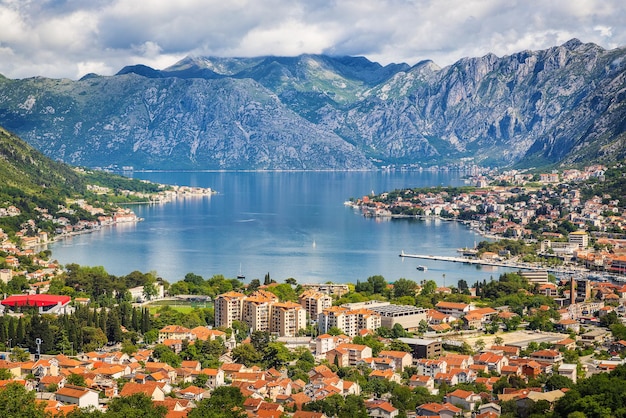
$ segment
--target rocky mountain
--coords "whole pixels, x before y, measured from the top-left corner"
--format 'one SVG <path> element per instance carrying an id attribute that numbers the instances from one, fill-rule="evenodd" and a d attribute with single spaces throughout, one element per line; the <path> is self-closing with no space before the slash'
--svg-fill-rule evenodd
<path id="1" fill-rule="evenodd" d="M 478 58 L 465 58 L 442 69 L 429 60 L 414 65 L 394 64 L 383 66 L 361 57 L 332 57 L 320 55 L 243 58 L 188 57 L 168 68 L 159 70 L 140 65 L 123 68 L 116 76 L 104 77 L 91 74 L 77 81 L 37 78 L 14 80 L 0 77 L 0 123 L 50 156 L 77 165 L 172 169 L 365 169 L 388 164 L 432 165 L 472 157 L 476 163 L 506 165 L 538 165 L 626 159 L 626 48 L 608 50 L 573 39 L 562 45 L 539 51 L 525 51 L 501 58 L 491 54 Z"/>

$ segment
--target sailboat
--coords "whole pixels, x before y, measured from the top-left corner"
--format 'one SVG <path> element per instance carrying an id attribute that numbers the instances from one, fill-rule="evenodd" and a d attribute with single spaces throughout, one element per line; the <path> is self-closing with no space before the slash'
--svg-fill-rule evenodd
<path id="1" fill-rule="evenodd" d="M 242 272 L 241 263 L 240 264 L 239 274 L 237 275 L 237 279 L 242 280 L 246 279 L 245 278 L 245 276 Z"/>

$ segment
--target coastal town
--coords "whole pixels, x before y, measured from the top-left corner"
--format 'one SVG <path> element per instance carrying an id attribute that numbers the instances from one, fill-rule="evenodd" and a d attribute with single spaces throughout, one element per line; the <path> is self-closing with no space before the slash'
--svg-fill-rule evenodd
<path id="1" fill-rule="evenodd" d="M 511 261 L 534 268 L 505 273 L 492 281 L 441 286 L 429 279 L 419 283 L 403 278 L 390 282 L 377 275 L 355 284 L 298 282 L 291 278 L 279 284 L 267 274 L 264 280 L 216 276 L 206 279 L 191 273 L 172 285 L 148 272 L 115 277 L 97 268 L 57 265 L 39 245 L 54 238 L 36 227 L 44 219 L 54 223 L 56 236 L 139 219 L 128 209 L 117 209 L 112 214 L 78 199 L 53 216 L 39 209 L 40 219 L 26 221 L 16 234 L 1 234 L 0 285 L 6 295 L 0 303 L 0 396 L 22 396 L 22 407 L 32 407 L 32 416 L 121 416 L 128 405 L 145 416 L 374 417 L 486 417 L 573 416 L 591 416 L 600 407 L 611 411 L 610 399 L 586 401 L 594 379 L 621 379 L 626 370 L 626 244 L 623 196 L 589 194 L 580 182 L 617 175 L 606 167 L 596 166 L 577 171 L 536 175 L 514 173 L 467 179 L 475 184 L 469 188 L 409 189 L 362 197 L 351 203 L 367 217 L 437 217 L 463 222 L 492 239 L 459 251 L 462 260 Z M 19 208 L 12 206 L 0 211 L 1 216 L 19 216 Z M 174 195 L 210 193 L 179 188 Z M 79 220 L 75 207 L 97 219 Z"/>

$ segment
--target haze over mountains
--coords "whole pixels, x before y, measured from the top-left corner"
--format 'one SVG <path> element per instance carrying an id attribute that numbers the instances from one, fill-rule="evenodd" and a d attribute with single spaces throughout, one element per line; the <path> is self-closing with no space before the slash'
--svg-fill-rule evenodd
<path id="1" fill-rule="evenodd" d="M 333 57 L 321 55 L 245 58 L 189 57 L 162 71 L 140 65 L 124 68 L 114 76 L 87 75 L 80 80 L 37 78 L 11 80 L 0 76 L 0 123 L 49 156 L 78 166 L 133 166 L 137 169 L 365 169 L 383 165 L 417 164 L 424 166 L 453 162 L 465 157 L 479 164 L 532 166 L 561 163 L 608 162 L 626 159 L 626 47 L 608 51 L 594 44 L 584 44 L 575 39 L 543 51 L 524 51 L 505 57 L 464 58 L 444 69 L 427 60 L 410 67 L 406 64 L 379 65 L 361 57 Z"/>

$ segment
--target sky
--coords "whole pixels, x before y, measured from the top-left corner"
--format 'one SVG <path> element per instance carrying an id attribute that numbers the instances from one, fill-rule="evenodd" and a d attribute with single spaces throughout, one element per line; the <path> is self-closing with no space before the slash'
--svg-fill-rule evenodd
<path id="1" fill-rule="evenodd" d="M 186 56 L 250 57 L 267 55 L 294 56 L 305 53 L 318 54 L 364 56 L 383 65 L 404 62 L 410 65 L 429 58 L 441 66 L 452 64 L 460 58 L 482 56 L 491 52 L 501 56 L 525 50 L 545 49 L 575 38 L 611 49 L 626 45 L 626 5 L 623 0 L 0 0 L 0 74 L 10 78 L 44 77 L 77 79 L 88 73 L 113 75 L 126 65 L 144 64 L 157 69 L 167 68 Z"/>

